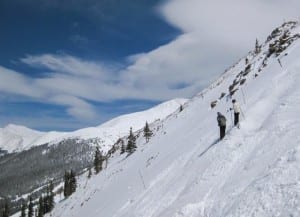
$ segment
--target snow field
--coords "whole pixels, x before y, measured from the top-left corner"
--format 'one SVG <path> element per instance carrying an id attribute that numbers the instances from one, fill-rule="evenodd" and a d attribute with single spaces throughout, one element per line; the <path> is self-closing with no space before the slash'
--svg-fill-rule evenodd
<path id="1" fill-rule="evenodd" d="M 264 52 L 268 47 L 267 43 L 262 53 L 257 56 L 248 55 L 252 67 L 245 84 L 241 86 L 234 96 L 241 105 L 244 115 L 241 121 L 241 129 L 231 128 L 231 119 L 228 110 L 231 106 L 231 99 L 226 96 L 218 101 L 215 108 L 210 109 L 210 103 L 219 98 L 222 92 L 228 93 L 228 88 L 238 73 L 245 68 L 245 59 L 241 60 L 212 85 L 187 103 L 184 110 L 180 113 L 176 113 L 155 125 L 162 127 L 147 144 L 141 136 L 137 141 L 139 149 L 125 160 L 125 155 L 115 155 L 109 162 L 108 167 L 97 176 L 93 176 L 84 188 L 80 188 L 71 198 L 57 205 L 51 216 L 78 217 L 82 216 L 97 217 L 105 216 L 114 217 L 241 217 L 247 216 L 270 217 L 300 216 L 300 117 L 298 113 L 300 109 L 300 44 L 299 39 L 280 56 L 283 68 L 278 64 L 277 58 L 271 56 L 268 60 L 267 65 L 262 71 L 258 72 L 263 60 Z M 228 131 L 224 140 L 217 142 L 219 130 L 215 119 L 218 110 L 227 116 Z M 293 30 L 294 35 L 300 31 L 298 27 Z"/>

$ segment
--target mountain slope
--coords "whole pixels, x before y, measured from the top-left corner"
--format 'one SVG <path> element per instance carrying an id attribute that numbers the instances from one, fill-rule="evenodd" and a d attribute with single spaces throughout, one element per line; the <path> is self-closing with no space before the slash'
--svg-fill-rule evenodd
<path id="1" fill-rule="evenodd" d="M 300 117 L 298 113 L 300 109 L 300 33 L 299 25 L 293 21 L 285 24 L 272 33 L 258 54 L 251 52 L 247 57 L 249 65 L 244 58 L 221 76 L 218 80 L 187 103 L 184 110 L 152 126 L 156 134 L 147 144 L 142 136 L 138 138 L 138 150 L 127 158 L 122 154 L 110 159 L 107 169 L 88 180 L 83 175 L 79 183 L 79 190 L 67 200 L 58 203 L 51 216 L 74 216 L 147 217 L 171 217 L 226 216 L 230 217 L 251 216 L 300 216 Z M 241 129 L 231 128 L 231 114 L 227 111 L 231 104 L 230 92 L 240 103 L 244 114 L 241 123 Z M 218 143 L 218 127 L 215 119 L 217 110 L 226 115 L 228 128 L 226 138 Z M 211 102 L 216 105 L 212 110 Z"/>
<path id="2" fill-rule="evenodd" d="M 99 138 L 99 143 L 102 143 L 102 148 L 104 152 L 108 151 L 117 140 L 117 139 L 126 135 L 129 133 L 129 128 L 133 126 L 133 130 L 139 130 L 144 126 L 146 121 L 150 123 L 156 120 L 164 118 L 179 108 L 179 106 L 185 103 L 188 99 L 175 99 L 163 103 L 145 111 L 124 115 L 116 118 L 96 127 L 85 128 L 72 132 L 38 132 L 22 126 L 13 125 L 11 124 L 3 128 L 0 128 L 0 149 L 8 151 L 9 153 L 14 152 L 18 152 L 29 149 L 34 146 L 42 145 L 47 143 L 56 144 L 66 139 L 74 138 L 83 139 Z"/>

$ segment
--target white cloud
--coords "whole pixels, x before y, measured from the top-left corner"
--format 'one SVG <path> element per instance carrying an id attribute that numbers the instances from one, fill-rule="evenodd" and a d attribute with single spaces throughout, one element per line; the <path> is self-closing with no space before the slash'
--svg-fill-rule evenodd
<path id="1" fill-rule="evenodd" d="M 244 1 L 236 0 L 219 1 L 215 0 L 187 0 L 183 1 L 179 0 L 170 0 L 161 9 L 163 15 L 170 23 L 179 28 L 185 32 L 193 32 L 197 31 L 204 35 L 203 39 L 208 40 L 221 39 L 225 36 L 227 37 L 222 40 L 227 41 L 231 39 L 245 40 L 248 45 L 250 40 L 258 36 L 262 36 L 264 37 L 269 33 L 271 29 L 281 24 L 284 20 L 295 19 L 299 19 L 299 9 L 300 5 L 299 1 L 295 0 L 279 1 L 281 0 L 242 0 Z M 205 38 L 208 36 L 212 36 L 214 38 Z"/>
<path id="2" fill-rule="evenodd" d="M 221 1 L 211 0 L 170 0 L 161 7 L 160 11 L 165 19 L 170 23 L 183 31 L 184 33 L 171 42 L 155 49 L 148 53 L 136 54 L 128 57 L 129 67 L 120 71 L 116 67 L 107 65 L 96 61 L 89 61 L 67 55 L 57 55 L 47 54 L 36 56 L 27 56 L 20 61 L 33 67 L 38 67 L 50 72 L 41 78 L 30 78 L 11 70 L 0 67 L 0 91 L 30 97 L 34 99 L 60 105 L 66 106 L 69 114 L 80 119 L 91 119 L 97 117 L 93 107 L 89 101 L 96 101 L 103 102 L 112 100 L 125 99 L 165 100 L 175 97 L 189 97 L 196 93 L 206 86 L 218 75 L 239 58 L 247 53 L 253 46 L 257 36 L 261 42 L 273 28 L 279 25 L 285 20 L 298 18 L 300 9 L 300 2 L 295 0 L 280 1 L 260 0 L 246 0 L 242 1 L 236 0 Z"/>
<path id="3" fill-rule="evenodd" d="M 0 91 L 3 92 L 26 96 L 35 98 L 44 96 L 43 95 L 43 91 L 34 87 L 34 85 L 32 85 L 32 80 L 21 74 L 12 70 L 5 68 L 0 66 Z"/>
<path id="4" fill-rule="evenodd" d="M 66 95 L 63 95 L 59 89 L 58 86 L 66 87 L 66 82 L 59 83 L 54 79 L 52 83 L 51 78 L 37 79 L 27 77 L 22 74 L 6 68 L 0 66 L 0 92 L 7 94 L 11 94 L 24 97 L 28 100 L 34 101 L 38 101 L 44 103 L 54 104 L 64 106 L 67 108 L 67 113 L 81 120 L 90 120 L 98 116 L 96 112 L 94 111 L 93 106 L 71 92 L 73 87 L 65 88 L 68 90 Z M 41 80 L 46 80 L 50 79 L 49 85 L 50 83 L 53 86 L 48 86 L 41 84 Z M 69 78 L 73 78 L 70 75 Z"/>
<path id="5" fill-rule="evenodd" d="M 38 56 L 27 56 L 26 58 L 22 58 L 21 61 L 33 67 L 38 67 L 53 71 L 57 73 L 67 74 L 85 77 L 86 76 L 98 78 L 104 80 L 106 79 L 105 74 L 105 70 L 102 64 L 98 64 L 94 62 L 81 60 L 75 57 L 66 55 L 56 55 L 45 54 Z"/>
<path id="6" fill-rule="evenodd" d="M 297 19 L 299 15 L 300 4 L 299 1 L 294 1 L 290 0 L 286 1 L 247 0 L 240 1 L 238 0 L 218 1 L 214 0 L 188 0 L 184 1 L 174 0 L 162 8 L 162 12 L 168 21 L 182 30 L 187 33 L 198 33 L 199 39 L 199 43 L 203 44 L 210 42 L 209 44 L 216 42 L 232 47 L 232 49 L 228 51 L 228 53 L 236 51 L 243 52 L 248 51 L 253 45 L 256 37 L 263 41 L 272 29 L 281 24 L 284 20 Z M 178 14 L 184 15 L 179 17 Z"/>
<path id="7" fill-rule="evenodd" d="M 136 55 L 133 56 L 134 63 L 128 67 L 126 71 L 122 73 L 121 81 L 129 87 L 134 87 L 142 92 L 146 98 L 151 96 L 162 99 L 178 96 L 190 96 L 209 84 L 214 78 L 254 47 L 255 39 L 259 38 L 262 42 L 272 30 L 286 20 L 297 19 L 299 15 L 300 6 L 300 2 L 295 0 L 284 1 L 238 0 L 219 1 L 215 0 L 169 0 L 159 9 L 165 19 L 170 23 L 183 31 L 183 34 L 168 44 L 160 47 L 146 54 Z M 181 83 L 190 85 L 183 89 L 172 89 Z"/>
<path id="8" fill-rule="evenodd" d="M 48 100 L 51 102 L 56 103 L 60 105 L 64 105 L 68 107 L 67 111 L 70 115 L 78 118 L 82 120 L 89 120 L 93 118 L 97 117 L 97 113 L 94 110 L 92 106 L 83 100 L 82 100 L 77 97 L 72 96 L 68 95 L 57 95 L 52 97 Z"/>

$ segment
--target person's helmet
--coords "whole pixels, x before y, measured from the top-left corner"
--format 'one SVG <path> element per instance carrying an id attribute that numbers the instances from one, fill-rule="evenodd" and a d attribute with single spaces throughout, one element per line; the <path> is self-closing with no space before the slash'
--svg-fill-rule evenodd
<path id="1" fill-rule="evenodd" d="M 219 112 L 217 112 L 217 115 L 220 116 L 222 114 Z"/>
<path id="2" fill-rule="evenodd" d="M 235 103 L 237 101 L 234 99 L 233 98 L 232 103 Z"/>

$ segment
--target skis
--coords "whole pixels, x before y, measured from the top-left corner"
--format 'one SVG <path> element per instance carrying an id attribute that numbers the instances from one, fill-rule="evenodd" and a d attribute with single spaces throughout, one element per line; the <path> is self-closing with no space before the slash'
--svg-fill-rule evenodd
<path id="1" fill-rule="evenodd" d="M 228 140 L 228 135 L 230 135 L 231 130 L 235 128 L 235 126 L 231 126 L 226 132 L 225 137 L 221 140 L 222 139 L 217 139 L 203 151 L 198 155 L 199 158 L 203 156 L 206 153 L 214 146 L 219 143 L 219 142 Z M 236 125 L 237 129 L 240 129 L 241 126 L 239 122 L 237 126 Z"/>

